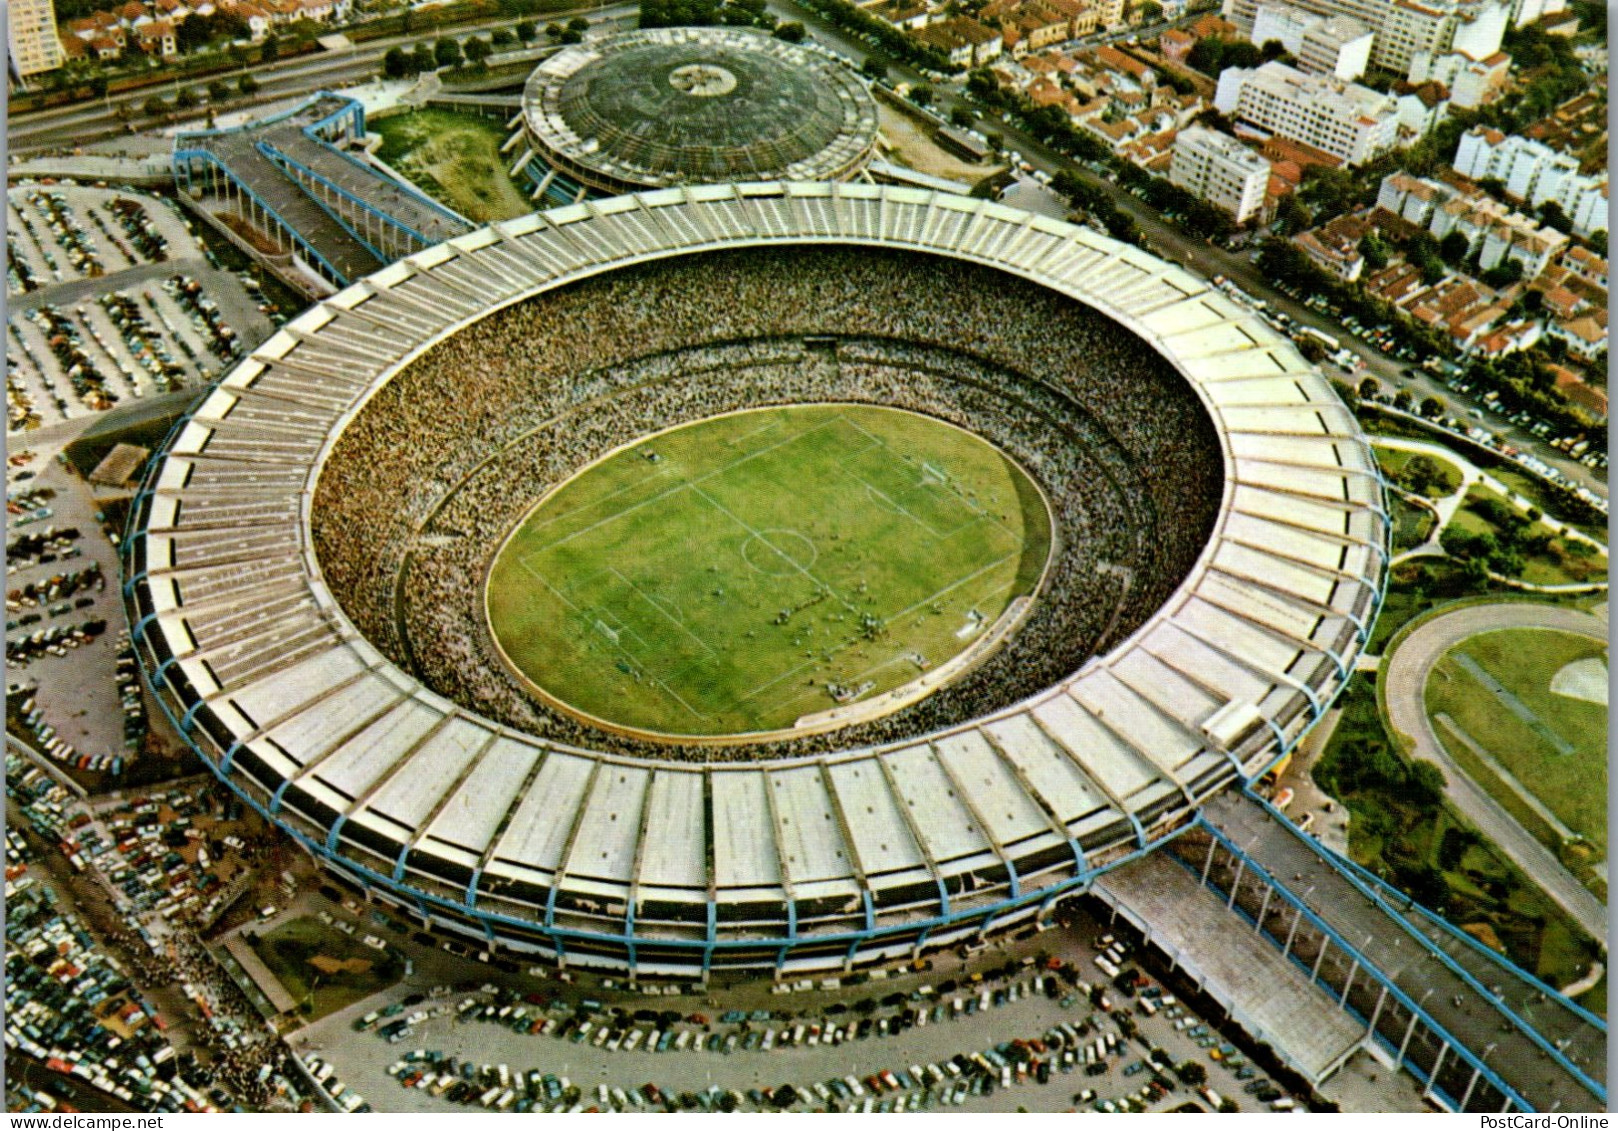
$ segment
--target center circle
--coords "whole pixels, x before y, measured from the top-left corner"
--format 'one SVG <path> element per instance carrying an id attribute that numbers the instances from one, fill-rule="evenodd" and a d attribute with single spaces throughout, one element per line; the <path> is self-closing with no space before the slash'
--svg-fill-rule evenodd
<path id="1" fill-rule="evenodd" d="M 555 487 L 521 518 L 493 557 L 484 594 L 488 629 L 506 668 L 543 701 L 591 724 L 628 735 L 711 743 L 816 733 L 895 712 L 972 670 L 1012 636 L 1033 605 L 1056 537 L 1042 490 L 1015 461 L 981 437 L 931 416 L 867 404 L 805 404 L 728 413 L 661 431 L 613 451 Z"/>
<path id="2" fill-rule="evenodd" d="M 762 531 L 750 538 L 742 547 L 743 558 L 750 567 L 768 576 L 785 577 L 800 575 L 812 566 L 818 557 L 818 550 L 812 540 L 795 530 L 776 529 Z"/>
<path id="3" fill-rule="evenodd" d="M 737 78 L 730 70 L 713 64 L 700 63 L 684 65 L 676 68 L 669 74 L 669 83 L 677 90 L 696 97 L 716 97 L 728 94 L 737 87 Z"/>

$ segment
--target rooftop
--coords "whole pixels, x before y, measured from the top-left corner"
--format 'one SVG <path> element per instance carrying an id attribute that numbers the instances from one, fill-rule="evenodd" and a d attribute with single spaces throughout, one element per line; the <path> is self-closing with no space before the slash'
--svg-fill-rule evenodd
<path id="1" fill-rule="evenodd" d="M 877 126 L 876 106 L 861 80 L 829 55 L 814 46 L 793 45 L 751 29 L 715 27 L 640 30 L 564 48 L 533 71 L 524 91 L 524 113 L 531 137 L 562 165 L 604 188 L 620 190 L 771 177 L 810 180 L 840 178 L 862 163 L 874 144 Z"/>

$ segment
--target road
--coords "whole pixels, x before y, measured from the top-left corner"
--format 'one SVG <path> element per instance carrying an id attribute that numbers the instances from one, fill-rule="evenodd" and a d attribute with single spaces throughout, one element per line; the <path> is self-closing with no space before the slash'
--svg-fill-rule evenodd
<path id="1" fill-rule="evenodd" d="M 1608 937 L 1608 909 L 1565 868 L 1555 854 L 1533 837 L 1453 760 L 1438 739 L 1425 708 L 1425 689 L 1429 671 L 1450 647 L 1477 633 L 1517 627 L 1556 629 L 1605 640 L 1608 632 L 1605 619 L 1578 610 L 1535 603 L 1520 602 L 1468 606 L 1439 616 L 1413 631 L 1384 663 L 1383 683 L 1391 729 L 1413 741 L 1411 756 L 1432 761 L 1445 771 L 1447 796 L 1468 819 L 1604 947 Z"/>

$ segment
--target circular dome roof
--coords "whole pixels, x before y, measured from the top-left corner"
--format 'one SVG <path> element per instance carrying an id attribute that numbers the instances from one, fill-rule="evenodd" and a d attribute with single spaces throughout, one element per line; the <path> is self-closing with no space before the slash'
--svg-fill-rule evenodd
<path id="1" fill-rule="evenodd" d="M 616 190 L 779 177 L 807 180 L 839 179 L 859 168 L 872 148 L 878 121 L 874 101 L 859 79 L 820 49 L 787 43 L 755 30 L 732 28 L 664 28 L 641 30 L 563 49 L 535 70 L 524 89 L 524 112 L 531 140 L 553 163 L 601 189 Z"/>

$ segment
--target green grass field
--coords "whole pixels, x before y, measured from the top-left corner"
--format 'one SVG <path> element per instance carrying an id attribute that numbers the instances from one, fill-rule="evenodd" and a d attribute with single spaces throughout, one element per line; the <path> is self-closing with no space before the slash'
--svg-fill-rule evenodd
<path id="1" fill-rule="evenodd" d="M 508 163 L 499 151 L 506 137 L 500 122 L 483 116 L 433 109 L 425 109 L 375 120 L 368 127 L 384 139 L 376 154 L 433 198 L 477 223 L 515 218 L 535 209 L 507 172 Z"/>
<path id="2" fill-rule="evenodd" d="M 1424 544 L 1431 536 L 1437 520 L 1431 513 L 1397 495 L 1389 493 L 1390 515 L 1394 523 L 1393 546 L 1395 553 Z"/>
<path id="3" fill-rule="evenodd" d="M 1022 471 L 985 441 L 936 420 L 891 409 L 840 405 L 767 409 L 712 419 L 658 435 L 609 457 L 561 487 L 520 525 L 491 566 L 487 595 L 490 627 L 511 663 L 545 693 L 576 711 L 624 727 L 667 734 L 715 736 L 790 728 L 802 716 L 859 701 L 910 683 L 967 648 L 1014 600 L 1036 588 L 1050 547 L 1050 518 L 1038 490 Z"/>
<path id="4" fill-rule="evenodd" d="M 1606 786 L 1607 710 L 1604 705 L 1551 690 L 1552 680 L 1571 663 L 1606 659 L 1605 642 L 1578 635 L 1544 629 L 1515 629 L 1480 634 L 1457 645 L 1432 669 L 1425 693 L 1429 715 L 1445 714 L 1573 832 L 1591 842 L 1603 856 L 1607 840 Z M 1516 791 L 1445 726 L 1436 725 L 1436 733 L 1472 776 L 1511 812 L 1531 811 Z M 1541 819 L 1524 820 L 1524 827 L 1560 842 Z M 1605 666 L 1599 669 L 1599 681 L 1605 686 Z"/>
<path id="5" fill-rule="evenodd" d="M 1373 449 L 1375 457 L 1385 476 L 1392 482 L 1401 483 L 1406 467 L 1416 454 L 1402 449 L 1374 445 Z M 1436 499 L 1446 498 L 1458 490 L 1462 479 L 1460 470 L 1451 462 L 1439 456 L 1429 456 L 1437 464 L 1442 480 L 1434 484 L 1428 495 Z"/>

